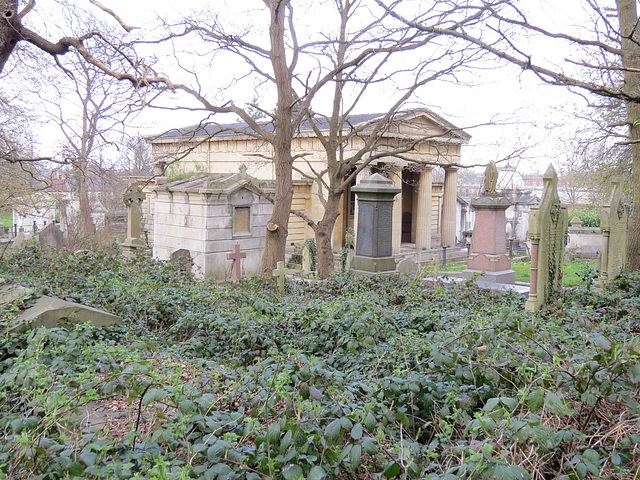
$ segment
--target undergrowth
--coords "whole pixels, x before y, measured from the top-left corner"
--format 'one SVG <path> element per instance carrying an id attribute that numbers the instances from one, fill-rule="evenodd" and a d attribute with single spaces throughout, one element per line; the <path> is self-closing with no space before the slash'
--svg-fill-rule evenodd
<path id="1" fill-rule="evenodd" d="M 523 310 L 524 298 L 512 293 L 478 289 L 471 285 L 428 283 L 407 277 L 357 278 L 341 275 L 313 284 L 288 283 L 285 295 L 280 297 L 272 283 L 252 278 L 233 285 L 199 280 L 177 266 L 141 258 L 126 259 L 101 251 L 43 252 L 33 246 L 6 259 L 0 268 L 1 277 L 33 288 L 32 294 L 2 307 L 0 321 L 5 325 L 42 293 L 107 310 L 124 318 L 124 326 L 101 329 L 88 325 L 5 334 L 0 345 L 0 478 L 171 479 L 347 478 L 510 479 L 636 479 L 640 463 L 639 360 L 640 274 L 625 274 L 613 288 L 601 291 L 574 289 L 536 315 Z"/>

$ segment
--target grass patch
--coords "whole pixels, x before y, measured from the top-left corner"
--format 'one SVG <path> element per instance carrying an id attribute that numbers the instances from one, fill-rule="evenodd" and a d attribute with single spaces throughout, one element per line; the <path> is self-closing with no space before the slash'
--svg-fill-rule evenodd
<path id="1" fill-rule="evenodd" d="M 10 210 L 0 210 L 0 225 L 5 226 L 11 226 L 12 224 L 12 214 Z"/>
<path id="2" fill-rule="evenodd" d="M 585 270 L 594 268 L 593 264 L 574 261 L 564 263 L 563 286 L 570 287 L 584 285 L 584 280 L 578 275 Z M 526 283 L 530 283 L 530 262 L 512 262 L 511 267 L 516 273 L 516 281 Z M 460 272 L 466 270 L 466 263 L 448 264 L 445 268 L 440 267 L 436 270 L 439 272 Z"/>

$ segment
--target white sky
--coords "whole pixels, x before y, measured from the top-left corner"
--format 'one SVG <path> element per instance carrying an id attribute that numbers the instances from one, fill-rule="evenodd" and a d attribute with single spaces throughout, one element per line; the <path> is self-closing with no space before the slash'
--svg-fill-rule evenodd
<path id="1" fill-rule="evenodd" d="M 567 141 L 571 139 L 574 120 L 562 110 L 571 110 L 576 105 L 585 105 L 585 100 L 561 87 L 541 85 L 530 72 L 521 72 L 512 67 L 495 68 L 489 63 L 484 71 L 475 71 L 472 77 L 473 86 L 450 83 L 431 84 L 416 97 L 414 105 L 422 104 L 434 110 L 455 124 L 465 128 L 494 121 L 500 124 L 467 129 L 473 137 L 470 145 L 463 152 L 463 163 L 484 163 L 502 158 L 515 148 L 532 145 L 525 155 L 532 160 L 522 162 L 519 167 L 526 171 L 535 170 L 544 171 L 552 160 L 556 166 L 567 154 Z M 143 27 L 152 25 L 157 17 L 176 20 L 190 11 L 208 5 L 226 12 L 232 6 L 259 9 L 263 0 L 180 0 L 100 0 L 104 5 L 114 10 L 127 24 Z M 527 0 L 529 6 L 536 4 L 533 12 L 557 30 L 566 29 L 568 24 L 581 24 L 580 6 L 585 0 Z M 197 122 L 203 117 L 203 113 L 151 111 L 141 117 L 138 125 L 146 136 L 169 128 L 189 125 Z M 561 62 L 567 53 L 551 41 L 533 44 L 534 58 L 543 58 L 552 62 Z M 385 105 L 385 95 L 378 95 L 375 100 L 360 108 L 360 112 L 382 112 L 390 105 Z M 225 74 L 218 69 L 211 72 L 207 81 L 225 83 Z M 239 104 L 252 100 L 253 92 L 246 92 L 244 98 L 233 98 Z M 243 23 L 248 19 L 235 15 L 229 22 Z M 321 19 L 313 17 L 312 24 L 322 23 Z M 233 73 L 234 64 L 229 64 L 227 72 Z M 161 57 L 158 64 L 162 70 L 164 64 Z M 45 6 L 44 0 L 37 6 Z"/>

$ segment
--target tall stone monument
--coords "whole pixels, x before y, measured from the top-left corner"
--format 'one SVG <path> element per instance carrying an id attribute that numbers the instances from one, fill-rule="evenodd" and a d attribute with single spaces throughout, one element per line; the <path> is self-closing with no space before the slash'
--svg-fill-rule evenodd
<path id="1" fill-rule="evenodd" d="M 611 182 L 612 186 L 608 204 L 601 207 L 602 253 L 600 268 L 601 274 L 599 281 L 599 286 L 604 286 L 619 276 L 625 265 L 626 257 L 626 247 L 628 220 L 628 214 L 627 209 L 622 201 L 621 183 L 620 179 L 616 179 Z"/>
<path id="2" fill-rule="evenodd" d="M 392 255 L 392 225 L 394 196 L 401 192 L 401 188 L 395 186 L 393 182 L 379 173 L 375 173 L 365 179 L 359 184 L 353 187 L 352 191 L 356 193 L 358 201 L 358 219 L 356 241 L 356 250 L 351 265 L 352 270 L 358 273 L 374 274 L 395 271 L 396 267 L 395 260 Z"/>
<path id="3" fill-rule="evenodd" d="M 539 206 L 532 208 L 529 223 L 528 237 L 531 242 L 531 263 L 530 292 L 526 302 L 525 309 L 533 311 L 539 309 L 542 305 L 555 298 L 562 296 L 562 283 L 564 252 L 568 230 L 568 213 L 566 207 L 561 205 L 557 190 L 558 178 L 555 170 L 551 164 L 543 176 L 544 185 L 542 197 Z"/>
<path id="4" fill-rule="evenodd" d="M 467 267 L 463 274 L 465 278 L 478 274 L 481 280 L 492 283 L 515 284 L 515 272 L 511 267 L 511 261 L 506 252 L 506 220 L 505 211 L 512 204 L 507 198 L 496 192 L 498 172 L 494 162 L 490 162 L 486 168 L 484 179 L 480 197 L 474 199 L 470 204 L 476 209 L 476 217 Z"/>
<path id="5" fill-rule="evenodd" d="M 132 185 L 128 187 L 123 196 L 123 200 L 128 210 L 127 229 L 127 238 L 121 245 L 125 255 L 129 255 L 134 254 L 137 250 L 146 248 L 145 242 L 140 238 L 141 232 L 140 220 L 141 208 L 141 204 L 145 198 L 145 194 L 138 185 Z"/>

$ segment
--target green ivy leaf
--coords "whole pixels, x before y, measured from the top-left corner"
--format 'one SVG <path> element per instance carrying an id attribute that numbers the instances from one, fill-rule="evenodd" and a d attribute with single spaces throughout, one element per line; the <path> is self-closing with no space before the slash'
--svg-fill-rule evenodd
<path id="1" fill-rule="evenodd" d="M 396 462 L 392 462 L 386 466 L 384 470 L 383 475 L 388 479 L 392 478 L 399 475 L 401 472 L 401 468 Z"/>
<path id="2" fill-rule="evenodd" d="M 147 391 L 143 398 L 143 404 L 146 405 L 156 401 L 161 401 L 165 399 L 168 395 L 167 391 L 163 389 L 158 389 L 152 388 Z"/>
<path id="3" fill-rule="evenodd" d="M 363 428 L 361 424 L 357 422 L 353 427 L 350 433 L 351 438 L 357 440 L 358 440 L 363 437 L 362 436 L 363 432 Z"/>
<path id="4" fill-rule="evenodd" d="M 267 438 L 269 442 L 273 444 L 279 441 L 280 438 L 281 428 L 278 422 L 274 422 L 268 427 L 267 434 Z"/>
<path id="5" fill-rule="evenodd" d="M 322 480 L 325 478 L 326 474 L 325 470 L 320 466 L 314 466 L 310 471 L 308 475 L 307 480 Z"/>
<path id="6" fill-rule="evenodd" d="M 295 480 L 303 476 L 303 468 L 296 464 L 289 464 L 284 467 L 282 473 L 283 477 L 287 480 Z"/>
<path id="7" fill-rule="evenodd" d="M 375 431 L 378 424 L 377 420 L 376 419 L 372 414 L 371 412 L 368 412 L 364 420 L 364 425 L 369 432 L 373 432 Z"/>
<path id="8" fill-rule="evenodd" d="M 546 392 L 544 400 L 544 405 L 553 413 L 559 416 L 567 416 L 571 415 L 571 411 L 564 403 L 562 399 L 552 392 Z"/>
<path id="9" fill-rule="evenodd" d="M 68 469 L 68 473 L 73 476 L 80 476 L 84 473 L 85 467 L 81 463 L 75 462 L 69 465 Z"/>
<path id="10" fill-rule="evenodd" d="M 361 462 L 362 446 L 358 444 L 353 446 L 350 452 L 350 463 L 352 467 L 353 468 L 357 468 L 360 464 Z"/>
<path id="11" fill-rule="evenodd" d="M 324 431 L 324 437 L 328 442 L 333 443 L 337 440 L 340 434 L 341 428 L 341 424 L 339 418 L 329 423 L 326 427 Z"/>
<path id="12" fill-rule="evenodd" d="M 632 366 L 629 370 L 629 379 L 633 384 L 637 384 L 640 383 L 640 364 L 637 364 Z"/>
<path id="13" fill-rule="evenodd" d="M 361 443 L 363 448 L 366 453 L 370 455 L 374 455 L 378 453 L 378 448 L 375 439 L 368 437 L 364 437 L 366 438 L 363 438 Z"/>
<path id="14" fill-rule="evenodd" d="M 95 465 L 97 457 L 97 453 L 86 450 L 80 453 L 79 460 L 83 463 L 88 467 L 91 467 Z"/>

